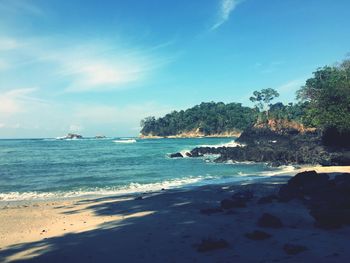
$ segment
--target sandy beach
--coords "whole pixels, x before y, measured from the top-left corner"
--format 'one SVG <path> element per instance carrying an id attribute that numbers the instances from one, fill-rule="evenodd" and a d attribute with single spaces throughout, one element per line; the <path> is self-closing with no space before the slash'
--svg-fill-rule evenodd
<path id="1" fill-rule="evenodd" d="M 350 252 L 347 247 L 350 241 L 350 227 L 329 231 L 314 227 L 314 221 L 305 206 L 296 200 L 288 203 L 273 202 L 265 204 L 258 204 L 258 198 L 277 192 L 281 184 L 285 183 L 289 178 L 283 174 L 257 183 L 240 185 L 212 185 L 189 189 L 182 189 L 167 190 L 135 196 L 91 198 L 57 201 L 43 201 L 1 204 L 0 212 L 0 262 L 179 262 L 346 262 L 350 256 Z M 217 211 L 220 201 L 241 190 L 249 190 L 254 192 L 254 199 L 248 203 L 247 207 L 222 211 Z M 257 225 L 257 220 L 264 213 L 270 213 L 279 217 L 283 223 L 283 227 L 278 229 L 263 229 Z M 350 172 L 350 167 L 304 167 L 293 172 L 293 174 L 306 170 L 315 170 L 319 172 L 335 173 Z M 213 240 L 225 240 L 225 248 L 203 252 L 199 251 L 201 246 L 206 239 Z M 270 234 L 271 238 L 257 241 L 247 238 L 246 234 L 256 230 L 262 230 Z M 287 244 L 301 245 L 308 249 L 297 255 L 287 255 L 283 248 Z"/>

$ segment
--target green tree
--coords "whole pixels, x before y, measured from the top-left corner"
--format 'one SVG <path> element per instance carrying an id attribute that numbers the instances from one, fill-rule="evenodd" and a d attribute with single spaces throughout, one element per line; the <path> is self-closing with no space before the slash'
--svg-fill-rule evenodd
<path id="1" fill-rule="evenodd" d="M 269 118 L 269 108 L 271 104 L 270 103 L 274 98 L 279 97 L 279 93 L 274 89 L 270 88 L 266 89 L 262 89 L 261 91 L 255 91 L 253 92 L 253 96 L 250 97 L 250 101 L 256 103 L 256 107 L 259 108 L 260 111 L 265 111 L 267 119 Z"/>
<path id="2" fill-rule="evenodd" d="M 346 60 L 336 66 L 319 68 L 316 72 L 313 73 L 313 77 L 307 80 L 305 86 L 301 87 L 297 92 L 297 98 L 302 102 L 307 102 L 308 106 L 306 109 L 306 117 L 310 123 L 314 126 L 322 129 L 333 128 L 341 132 L 346 131 L 350 131 L 350 60 Z"/>

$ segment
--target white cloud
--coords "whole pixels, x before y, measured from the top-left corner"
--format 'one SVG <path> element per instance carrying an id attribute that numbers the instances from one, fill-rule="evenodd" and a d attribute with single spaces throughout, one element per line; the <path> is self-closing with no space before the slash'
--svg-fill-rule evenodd
<path id="1" fill-rule="evenodd" d="M 13 38 L 7 37 L 0 37 L 0 51 L 2 51 L 13 50 L 19 48 L 21 46 L 20 43 Z"/>
<path id="2" fill-rule="evenodd" d="M 20 89 L 16 89 L 4 92 L 5 93 L 0 94 L 0 114 L 12 114 L 20 112 L 25 110 L 24 107 L 27 101 L 34 101 L 38 100 L 34 98 L 27 95 L 36 91 L 36 88 L 22 88 Z"/>
<path id="3" fill-rule="evenodd" d="M 56 76 L 56 78 L 65 80 L 67 86 L 63 90 L 70 92 L 99 91 L 102 89 L 119 89 L 124 88 L 128 85 L 143 80 L 157 69 L 172 61 L 174 57 L 165 57 L 158 55 L 160 48 L 150 49 L 141 48 L 139 49 L 133 49 L 126 47 L 119 43 L 111 43 L 100 41 L 87 41 L 61 40 L 54 37 L 42 39 L 18 40 L 20 39 L 6 38 L 0 38 L 0 49 L 19 51 L 11 54 L 11 58 L 17 61 L 17 65 L 21 66 L 25 63 L 40 64 L 43 66 L 48 63 L 53 66 L 50 76 Z"/>
<path id="4" fill-rule="evenodd" d="M 235 9 L 243 0 L 221 0 L 220 4 L 220 8 L 217 21 L 211 28 L 211 30 L 215 30 L 216 29 L 226 22 L 229 18 L 231 14 Z"/>

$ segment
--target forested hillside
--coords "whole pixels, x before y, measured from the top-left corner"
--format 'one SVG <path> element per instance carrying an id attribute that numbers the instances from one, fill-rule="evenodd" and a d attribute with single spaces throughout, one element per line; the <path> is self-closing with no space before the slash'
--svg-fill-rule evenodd
<path id="1" fill-rule="evenodd" d="M 220 134 L 229 131 L 240 131 L 252 125 L 256 121 L 257 115 L 257 111 L 248 107 L 244 107 L 239 103 L 231 103 L 227 104 L 220 102 L 218 103 L 212 102 L 202 103 L 184 111 L 185 110 L 175 111 L 160 118 L 149 117 L 142 121 L 141 122 L 142 129 L 140 133 L 144 135 L 165 136 L 170 136 L 197 130 L 205 135 Z"/>
<path id="2" fill-rule="evenodd" d="M 187 110 L 175 111 L 160 118 L 149 117 L 141 121 L 141 134 L 145 136 L 171 136 L 195 131 L 204 135 L 219 135 L 227 132 L 238 131 L 242 131 L 256 124 L 267 123 L 271 120 L 280 120 L 296 122 L 308 127 L 313 127 L 318 129 L 324 133 L 326 141 L 333 140 L 338 138 L 340 144 L 350 144 L 350 142 L 343 142 L 349 138 L 350 130 L 350 60 L 346 60 L 335 66 L 327 66 L 318 69 L 313 73 L 313 77 L 307 80 L 304 86 L 299 89 L 297 93 L 297 97 L 298 103 L 290 103 L 286 105 L 280 102 L 274 103 L 271 101 L 279 96 L 278 92 L 272 89 L 264 89 L 261 91 L 255 91 L 250 100 L 256 104 L 254 108 L 245 107 L 238 103 L 231 103 L 227 104 L 220 102 L 216 103 L 214 102 L 202 103 Z"/>

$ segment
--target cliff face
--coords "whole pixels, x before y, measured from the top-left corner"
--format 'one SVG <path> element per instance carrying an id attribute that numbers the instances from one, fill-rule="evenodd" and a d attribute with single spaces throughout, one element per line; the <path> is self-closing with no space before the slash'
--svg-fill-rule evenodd
<path id="1" fill-rule="evenodd" d="M 153 134 L 149 134 L 145 135 L 144 134 L 140 134 L 140 138 L 148 139 L 167 138 L 191 138 L 210 137 L 239 137 L 241 134 L 241 132 L 237 130 L 228 131 L 222 132 L 224 133 L 219 133 L 207 135 L 202 132 L 201 132 L 199 128 L 196 129 L 191 131 L 189 131 L 180 133 L 175 135 L 165 136 L 154 136 Z"/>
<path id="2" fill-rule="evenodd" d="M 272 131 L 278 134 L 290 133 L 292 131 L 299 133 L 314 132 L 316 128 L 309 128 L 300 123 L 294 121 L 271 119 L 266 122 L 258 122 L 252 127 L 255 129 L 260 129 L 264 130 L 267 129 Z M 154 139 L 161 138 L 187 138 L 210 137 L 239 137 L 243 132 L 236 129 L 225 131 L 226 132 L 211 134 L 206 134 L 202 132 L 200 128 L 197 128 L 192 130 L 184 132 L 179 133 L 174 135 L 164 136 L 158 136 L 151 133 L 147 134 L 140 134 L 139 137 L 145 139 L 150 138 Z"/>
<path id="3" fill-rule="evenodd" d="M 304 125 L 298 122 L 294 121 L 290 121 L 283 119 L 269 119 L 268 122 L 264 122 L 263 124 L 262 122 L 254 124 L 254 128 L 263 129 L 268 129 L 277 133 L 283 133 L 286 131 L 294 131 L 298 133 L 313 132 L 317 130 L 314 128 L 305 127 Z"/>

